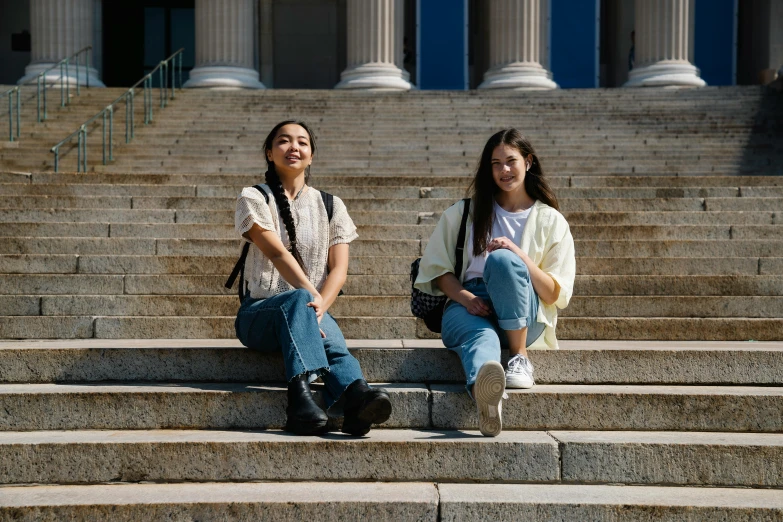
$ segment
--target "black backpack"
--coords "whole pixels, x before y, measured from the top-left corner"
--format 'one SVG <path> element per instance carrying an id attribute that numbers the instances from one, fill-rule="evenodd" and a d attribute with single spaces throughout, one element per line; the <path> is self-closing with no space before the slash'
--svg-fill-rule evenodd
<path id="1" fill-rule="evenodd" d="M 250 242 L 245 242 L 240 256 L 235 265 L 224 286 L 229 289 L 232 288 L 234 283 L 239 275 L 238 295 L 241 301 L 243 298 L 243 292 L 244 270 L 246 258 L 249 251 Z M 332 194 L 320 191 L 321 197 L 326 209 L 329 222 L 331 222 L 333 215 L 334 198 Z M 261 185 L 256 185 L 252 187 L 262 194 L 267 204 L 269 203 L 269 196 L 261 187 Z"/>
<path id="2" fill-rule="evenodd" d="M 435 333 L 440 333 L 442 329 L 442 319 L 447 300 L 447 296 L 434 296 L 420 291 L 413 286 L 418 275 L 421 258 L 417 258 L 411 265 L 410 277 L 411 283 L 411 301 L 410 305 L 412 314 L 416 317 L 423 319 L 428 329 Z M 455 274 L 458 279 L 462 273 L 463 255 L 467 222 L 471 200 L 466 198 L 462 217 L 456 245 L 455 260 Z"/>

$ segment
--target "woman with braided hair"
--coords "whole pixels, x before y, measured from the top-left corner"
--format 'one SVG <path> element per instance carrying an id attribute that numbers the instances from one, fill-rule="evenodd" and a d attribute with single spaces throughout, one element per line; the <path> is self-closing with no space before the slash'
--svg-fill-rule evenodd
<path id="1" fill-rule="evenodd" d="M 235 323 L 237 337 L 247 348 L 282 352 L 288 384 L 287 430 L 297 434 L 324 433 L 328 415 L 314 402 L 309 383 L 319 377 L 323 380 L 325 403 L 330 414 L 338 414 L 341 407 L 344 415 L 342 431 L 354 435 L 365 435 L 373 424 L 385 422 L 391 414 L 389 395 L 384 389 L 368 387 L 357 361 L 348 351 L 344 337 L 333 317 L 327 312 L 346 280 L 349 256 L 349 243 L 357 237 L 356 228 L 341 200 L 333 196 L 331 217 L 323 194 L 308 185 L 310 167 L 315 151 L 314 135 L 304 123 L 284 120 L 274 127 L 264 142 L 267 169 L 264 185 L 244 188 L 236 201 L 235 228 L 242 237 L 257 248 L 249 247 L 244 278 L 240 279 L 240 292 L 243 298 Z"/>

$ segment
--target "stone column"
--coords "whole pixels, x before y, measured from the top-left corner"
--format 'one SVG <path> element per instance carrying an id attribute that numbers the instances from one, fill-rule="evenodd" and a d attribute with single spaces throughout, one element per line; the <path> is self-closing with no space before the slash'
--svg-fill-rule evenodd
<path id="1" fill-rule="evenodd" d="M 402 68 L 403 54 L 404 0 L 348 0 L 347 7 L 347 69 L 341 73 L 341 81 L 335 88 L 386 90 L 408 90 L 412 88 L 409 79 L 409 74 Z"/>
<path id="2" fill-rule="evenodd" d="M 690 61 L 692 42 L 690 33 L 693 4 L 694 0 L 635 0 L 635 66 L 630 72 L 626 87 L 643 87 L 647 86 L 666 87 L 701 87 L 707 85 L 699 76 L 699 71 Z"/>
<path id="3" fill-rule="evenodd" d="M 183 86 L 192 87 L 264 88 L 254 67 L 254 0 L 195 0 L 196 66 L 190 73 L 190 78 Z"/>
<path id="4" fill-rule="evenodd" d="M 547 89 L 557 89 L 557 85 L 544 65 L 548 63 L 547 50 L 544 39 L 548 34 L 547 22 L 548 0 L 490 0 L 489 15 L 490 69 L 484 74 L 484 81 L 478 88 L 491 89 L 538 90 Z"/>
<path id="5" fill-rule="evenodd" d="M 95 7 L 94 0 L 30 0 L 31 42 L 31 63 L 25 68 L 25 75 L 18 83 L 31 80 L 46 69 L 83 48 L 93 44 L 94 33 L 93 28 Z M 86 56 L 80 54 L 79 84 L 86 85 L 88 73 L 90 87 L 105 87 L 99 78 L 97 70 L 91 66 L 95 52 L 89 52 L 89 61 L 86 75 L 84 67 Z M 58 82 L 60 77 L 59 67 L 46 74 L 47 82 Z M 68 71 L 67 80 L 70 84 L 76 85 L 76 68 L 71 64 Z"/>

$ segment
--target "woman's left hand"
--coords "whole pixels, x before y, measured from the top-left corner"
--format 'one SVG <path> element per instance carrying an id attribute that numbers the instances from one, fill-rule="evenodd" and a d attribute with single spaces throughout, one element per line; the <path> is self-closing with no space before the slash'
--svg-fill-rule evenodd
<path id="1" fill-rule="evenodd" d="M 503 235 L 502 237 L 494 238 L 487 244 L 487 253 L 500 249 L 507 249 L 513 252 L 517 255 L 524 260 L 523 252 L 521 250 L 513 241 Z"/>

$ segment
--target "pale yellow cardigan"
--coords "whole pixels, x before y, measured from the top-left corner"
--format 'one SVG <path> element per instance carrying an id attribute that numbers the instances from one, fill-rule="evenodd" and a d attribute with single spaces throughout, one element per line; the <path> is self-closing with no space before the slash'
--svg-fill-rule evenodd
<path id="1" fill-rule="evenodd" d="M 539 299 L 538 321 L 546 325 L 543 336 L 544 346 L 537 342 L 532 347 L 557 349 L 558 345 L 555 333 L 557 321 L 557 309 L 565 308 L 571 299 L 575 276 L 575 259 L 574 244 L 568 223 L 560 212 L 537 200 L 531 210 L 520 241 L 519 246 L 536 264 L 542 270 L 553 278 L 560 288 L 558 299 L 554 304 L 548 305 Z M 464 208 L 464 201 L 460 201 L 449 208 L 443 213 L 426 247 L 414 286 L 422 292 L 438 296 L 444 295 L 433 281 L 440 276 L 455 270 L 455 250 L 459 228 Z M 462 284 L 465 269 L 469 262 L 468 255 L 469 249 L 467 244 L 470 234 L 466 232 L 466 244 L 463 253 L 463 273 L 458 278 Z M 467 223 L 468 232 L 472 226 L 472 210 Z"/>

